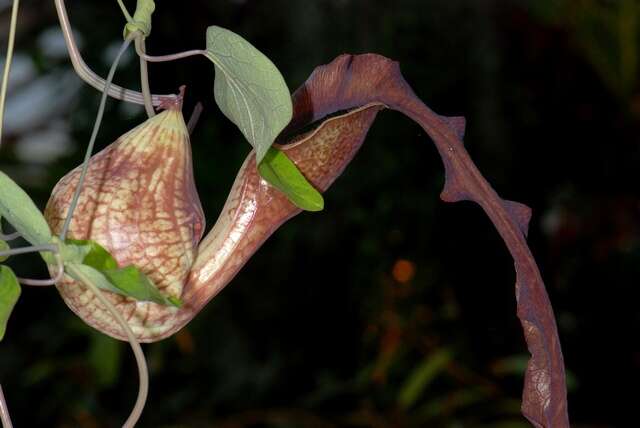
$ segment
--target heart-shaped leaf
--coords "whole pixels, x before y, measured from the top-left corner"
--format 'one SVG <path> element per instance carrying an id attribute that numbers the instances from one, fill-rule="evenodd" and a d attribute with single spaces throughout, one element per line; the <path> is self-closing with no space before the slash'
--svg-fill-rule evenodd
<path id="1" fill-rule="evenodd" d="M 217 104 L 227 118 L 237 125 L 245 137 L 256 150 L 256 163 L 259 164 L 278 135 L 290 121 L 292 116 L 292 103 L 289 90 L 280 72 L 270 60 L 247 41 L 238 35 L 222 27 L 212 26 L 207 29 L 206 38 L 206 56 L 214 63 L 216 72 L 214 84 L 214 94 Z"/>
<path id="2" fill-rule="evenodd" d="M 27 241 L 34 245 L 41 245 L 51 242 L 52 235 L 49 227 L 40 211 L 25 191 L 18 186 L 15 182 L 0 170 L 0 216 L 4 217 Z"/>
<path id="3" fill-rule="evenodd" d="M 272 185 L 281 191 L 288 197 L 290 201 L 303 210 L 312 211 L 321 211 L 324 207 L 324 201 L 322 196 L 308 181 L 293 162 L 289 159 L 285 153 L 271 146 L 263 159 L 258 168 L 261 176 Z"/>
<path id="4" fill-rule="evenodd" d="M 15 275 L 11 269 L 7 266 L 0 266 L 0 340 L 3 339 L 5 333 L 8 320 L 15 305 L 21 294 L 21 288 Z"/>

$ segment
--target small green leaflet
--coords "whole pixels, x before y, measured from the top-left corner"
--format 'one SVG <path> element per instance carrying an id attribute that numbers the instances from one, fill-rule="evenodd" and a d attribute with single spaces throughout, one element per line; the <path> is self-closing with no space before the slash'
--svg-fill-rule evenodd
<path id="1" fill-rule="evenodd" d="M 75 246 L 81 248 L 81 253 L 85 255 L 82 260 L 79 260 L 80 263 L 90 266 L 100 271 L 117 269 L 118 265 L 115 259 L 106 249 L 96 242 L 91 240 L 81 240 L 67 239 L 65 242 L 66 246 Z"/>
<path id="2" fill-rule="evenodd" d="M 226 29 L 215 26 L 209 26 L 206 35 L 206 56 L 215 64 L 214 96 L 219 107 L 226 117 L 236 124 L 256 151 L 256 159 L 259 164 L 278 135 L 290 121 L 292 117 L 292 103 L 289 90 L 280 72 L 270 60 L 247 41 L 238 35 Z"/>
<path id="3" fill-rule="evenodd" d="M 51 242 L 52 235 L 50 229 L 43 216 L 29 196 L 12 180 L 5 174 L 0 171 L 0 216 L 4 217 L 23 237 L 33 245 L 38 245 L 47 244 Z"/>
<path id="4" fill-rule="evenodd" d="M 141 301 L 149 301 L 169 306 L 173 306 L 180 307 L 182 302 L 176 298 L 168 299 L 161 294 L 155 285 L 146 275 L 141 272 L 134 266 L 128 266 L 120 269 L 108 270 L 102 272 L 109 281 L 116 287 L 121 290 L 127 295 Z"/>
<path id="5" fill-rule="evenodd" d="M 271 184 L 286 195 L 290 201 L 300 208 L 309 211 L 321 211 L 324 207 L 324 201 L 322 195 L 311 185 L 293 162 L 287 157 L 285 153 L 271 146 L 258 168 L 261 176 Z"/>
<path id="6" fill-rule="evenodd" d="M 0 240 L 0 252 L 5 251 L 10 249 L 10 247 L 5 240 Z M 8 257 L 4 257 L 0 256 L 0 262 L 6 261 Z"/>
<path id="7" fill-rule="evenodd" d="M 65 247 L 76 247 L 76 252 L 84 254 L 84 259 L 75 261 L 76 267 L 82 270 L 85 275 L 91 278 L 94 283 L 99 288 L 142 301 L 150 301 L 164 305 L 180 307 L 182 303 L 179 298 L 173 297 L 168 298 L 163 296 L 152 281 L 136 267 L 132 265 L 123 268 L 119 268 L 116 260 L 106 249 L 96 242 L 91 240 L 82 240 L 66 239 Z"/>
<path id="8" fill-rule="evenodd" d="M 124 268 L 104 271 L 100 271 L 90 266 L 83 264 L 72 263 L 68 274 L 77 280 L 81 280 L 77 275 L 73 275 L 75 270 L 79 271 L 100 289 L 135 299 L 141 301 L 149 301 L 167 306 L 181 307 L 182 303 L 180 299 L 173 297 L 167 298 L 162 295 L 150 279 L 134 266 L 128 266 Z"/>
<path id="9" fill-rule="evenodd" d="M 21 288 L 15 275 L 9 267 L 2 265 L 0 268 L 0 340 L 2 340 L 5 334 L 8 320 L 15 305 L 21 293 Z"/>
<path id="10" fill-rule="evenodd" d="M 66 271 L 74 280 L 82 281 L 80 277 L 74 272 L 78 271 L 87 278 L 97 287 L 102 290 L 108 291 L 125 296 L 127 295 L 121 290 L 115 287 L 101 272 L 90 266 L 77 263 L 69 263 L 65 266 L 71 268 Z"/>

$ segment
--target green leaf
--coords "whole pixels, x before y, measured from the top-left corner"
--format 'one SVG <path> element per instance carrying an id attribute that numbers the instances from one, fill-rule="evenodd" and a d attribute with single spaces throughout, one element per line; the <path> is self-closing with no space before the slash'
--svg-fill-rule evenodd
<path id="1" fill-rule="evenodd" d="M 83 254 L 83 258 L 78 262 L 92 267 L 100 271 L 117 269 L 118 265 L 115 259 L 106 249 L 96 242 L 92 240 L 83 240 L 67 239 L 64 244 L 68 247 L 77 247 L 80 254 Z"/>
<path id="2" fill-rule="evenodd" d="M 102 334 L 96 332 L 92 332 L 90 346 L 88 354 L 88 361 L 93 368 L 95 372 L 98 385 L 102 387 L 108 387 L 113 385 L 119 378 L 124 343 Z"/>
<path id="3" fill-rule="evenodd" d="M 147 276 L 134 266 L 128 266 L 120 269 L 108 270 L 102 272 L 109 281 L 126 295 L 134 298 L 140 301 L 149 301 L 164 305 L 180 307 L 181 301 L 177 298 L 169 299 L 163 296 L 152 281 Z"/>
<path id="4" fill-rule="evenodd" d="M 263 160 L 258 167 L 261 176 L 271 184 L 286 195 L 292 203 L 303 210 L 312 211 L 321 211 L 324 207 L 324 203 L 323 196 L 311 185 L 293 162 L 287 157 L 285 153 L 275 148 L 271 147 L 267 152 Z"/>
<path id="5" fill-rule="evenodd" d="M 29 196 L 12 180 L 5 174 L 0 171 L 0 216 L 4 217 L 27 241 L 34 245 L 40 245 L 50 243 L 52 236 L 51 231 L 43 216 Z"/>
<path id="6" fill-rule="evenodd" d="M 0 266 L 0 340 L 2 340 L 5 333 L 8 320 L 15 305 L 21 293 L 21 288 L 18 282 L 18 279 L 10 268 L 6 266 Z"/>
<path id="7" fill-rule="evenodd" d="M 83 280 L 73 272 L 77 270 L 85 277 L 100 289 L 128 297 L 141 301 L 149 301 L 167 306 L 181 307 L 182 301 L 175 297 L 165 298 L 159 291 L 153 282 L 145 275 L 134 266 L 130 266 L 120 269 L 116 269 L 102 272 L 90 266 L 76 263 L 71 263 L 72 268 L 68 272 L 71 277 L 79 281 Z"/>
<path id="8" fill-rule="evenodd" d="M 228 119 L 235 123 L 256 151 L 257 164 L 259 164 L 278 135 L 290 121 L 292 117 L 292 103 L 289 90 L 280 72 L 270 60 L 247 41 L 238 35 L 226 29 L 215 26 L 209 26 L 206 35 L 206 55 L 215 65 L 214 93 L 217 104 Z"/>
<path id="9" fill-rule="evenodd" d="M 0 240 L 0 252 L 9 250 L 10 248 L 10 247 L 6 241 L 2 240 Z M 5 256 L 5 257 L 0 256 L 0 262 L 6 261 L 8 257 Z"/>
<path id="10" fill-rule="evenodd" d="M 82 282 L 82 278 L 75 274 L 76 270 L 93 283 L 97 287 L 102 290 L 113 292 L 120 295 L 127 296 L 123 291 L 119 289 L 107 279 L 103 273 L 90 266 L 77 263 L 69 263 L 65 265 L 71 267 L 66 272 L 74 279 Z"/>
<path id="11" fill-rule="evenodd" d="M 401 389 L 398 400 L 401 408 L 406 409 L 412 406 L 419 398 L 428 385 L 434 380 L 436 376 L 442 372 L 446 365 L 452 358 L 452 354 L 449 349 L 445 348 L 430 355 L 413 371 Z"/>

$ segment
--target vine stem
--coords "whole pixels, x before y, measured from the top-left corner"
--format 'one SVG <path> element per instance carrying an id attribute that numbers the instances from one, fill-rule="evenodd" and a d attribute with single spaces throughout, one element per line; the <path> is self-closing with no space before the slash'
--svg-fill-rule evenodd
<path id="1" fill-rule="evenodd" d="M 155 113 L 152 102 L 152 97 L 149 83 L 147 62 L 143 55 L 139 55 L 139 59 L 141 80 L 141 87 L 144 100 L 144 104 L 146 112 L 149 118 L 155 116 Z M 136 52 L 141 52 L 144 54 L 146 50 L 145 43 L 145 36 L 140 32 L 136 32 L 135 45 Z"/>
<path id="2" fill-rule="evenodd" d="M 139 92 L 121 87 L 113 84 L 107 88 L 106 81 L 90 69 L 84 61 L 78 48 L 73 34 L 65 5 L 64 0 L 54 0 L 58 17 L 72 65 L 77 75 L 88 84 L 102 92 L 106 91 L 111 97 L 131 103 L 142 105 L 144 104 L 144 96 Z M 152 102 L 154 106 L 158 106 L 163 103 L 175 99 L 175 95 L 171 94 L 165 95 L 152 95 Z"/>
<path id="3" fill-rule="evenodd" d="M 134 353 L 138 369 L 139 377 L 139 386 L 138 395 L 134 407 L 129 416 L 123 425 L 123 428 L 133 428 L 139 419 L 144 408 L 148 393 L 149 387 L 149 379 L 148 370 L 144 354 L 140 345 L 131 329 L 117 309 L 113 306 L 99 289 L 84 274 L 81 269 L 77 269 L 75 264 L 69 263 L 66 266 L 68 272 L 72 274 L 88 287 L 89 289 L 96 297 L 107 309 L 116 320 L 125 333 Z"/>
<path id="4" fill-rule="evenodd" d="M 15 42 L 15 37 L 19 4 L 19 0 L 13 0 L 12 12 L 11 17 L 8 41 L 8 44 L 0 92 L 0 146 L 1 146 L 6 96 L 12 59 Z"/>
<path id="5" fill-rule="evenodd" d="M 5 398 L 2 387 L 0 384 L 0 419 L 3 428 L 11 428 L 13 427 Z"/>
<path id="6" fill-rule="evenodd" d="M 61 241 L 64 242 L 67 234 L 74 211 L 77 205 L 84 182 L 88 168 L 90 159 L 104 113 L 108 91 L 112 81 L 119 62 L 122 56 L 135 36 L 134 33 L 125 39 L 110 69 L 105 85 L 105 90 L 103 91 L 96 119 L 92 133 L 85 155 L 80 177 L 75 191 L 61 232 L 59 236 Z"/>

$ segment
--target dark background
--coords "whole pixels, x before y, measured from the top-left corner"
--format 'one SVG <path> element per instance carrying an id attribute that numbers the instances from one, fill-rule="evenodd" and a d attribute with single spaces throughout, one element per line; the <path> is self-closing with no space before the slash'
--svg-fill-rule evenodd
<path id="1" fill-rule="evenodd" d="M 515 310 L 513 263 L 492 225 L 478 207 L 469 203 L 445 204 L 438 199 L 444 171 L 433 145 L 418 126 L 395 112 L 381 112 L 359 155 L 325 196 L 325 212 L 303 213 L 283 226 L 258 252 L 231 284 L 176 336 L 145 347 L 151 373 L 151 393 L 140 427 L 527 427 L 518 410 L 527 352 Z M 203 47 L 206 27 L 215 24 L 239 33 L 275 61 L 293 92 L 315 68 L 342 53 L 376 52 L 397 60 L 416 93 L 438 114 L 467 116 L 466 146 L 475 162 L 501 196 L 526 203 L 534 209 L 529 239 L 555 310 L 568 373 L 569 411 L 574 427 L 632 427 L 637 417 L 637 385 L 640 380 L 638 285 L 640 262 L 638 173 L 640 120 L 639 76 L 640 2 L 633 0 L 400 0 L 214 1 L 159 1 L 147 50 L 156 55 Z M 68 310 L 54 289 L 25 288 L 0 346 L 0 378 L 16 426 L 109 427 L 123 423 L 134 401 L 138 382 L 129 346 L 91 331 Z M 43 100 L 34 100 L 33 108 L 56 105 L 49 117 L 6 135 L 0 157 L 0 167 L 21 183 L 42 208 L 54 183 L 82 159 L 100 94 L 86 85 L 62 104 L 67 89 L 54 90 Z M 210 226 L 214 223 L 238 169 L 250 149 L 235 126 L 225 119 L 213 103 L 213 67 L 204 57 L 150 66 L 152 88 L 155 93 L 175 92 L 179 85 L 187 84 L 186 117 L 199 100 L 206 110 L 192 138 L 197 183 Z M 109 65 L 104 53 L 119 42 L 124 21 L 115 1 L 68 1 L 70 18 L 82 40 L 86 62 L 104 77 Z M 53 56 L 40 40 L 57 25 L 52 1 L 23 1 L 17 49 L 33 63 L 32 80 L 70 68 L 66 59 Z M 26 135 L 56 122 L 68 132 L 67 150 L 37 161 L 19 151 Z M 145 118 L 142 111 L 110 100 L 97 144 L 100 149 Z M 23 257 L 10 263 L 22 276 L 41 277 L 47 275 L 36 257 Z M 137 88 L 137 61 L 131 60 L 117 72 L 116 82 Z M 9 13 L 4 2 L 0 20 L 4 47 Z M 407 277 L 397 274 L 402 265 L 410 267 Z M 18 86 L 11 95 L 26 102 Z"/>

